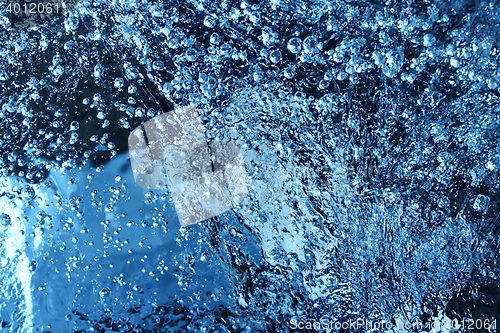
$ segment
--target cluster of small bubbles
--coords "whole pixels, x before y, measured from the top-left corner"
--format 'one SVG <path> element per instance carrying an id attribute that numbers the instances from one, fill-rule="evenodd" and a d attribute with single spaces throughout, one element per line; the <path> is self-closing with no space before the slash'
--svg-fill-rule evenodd
<path id="1" fill-rule="evenodd" d="M 126 129 L 130 129 L 130 124 L 127 120 L 127 119 L 122 117 L 122 118 L 119 119 L 118 124 L 119 126 L 124 128 Z"/>
<path id="2" fill-rule="evenodd" d="M 159 197 L 159 195 L 157 194 L 155 194 L 151 191 L 147 191 L 149 192 L 146 192 L 144 196 L 145 196 L 144 202 L 147 204 L 152 204 L 158 201 Z"/>

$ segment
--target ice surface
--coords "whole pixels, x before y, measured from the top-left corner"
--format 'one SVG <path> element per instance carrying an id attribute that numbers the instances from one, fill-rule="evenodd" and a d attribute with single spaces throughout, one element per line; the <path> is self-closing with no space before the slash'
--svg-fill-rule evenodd
<path id="1" fill-rule="evenodd" d="M 290 321 L 350 320 L 427 321 L 437 317 L 486 319 L 498 316 L 499 296 L 499 136 L 500 74 L 499 70 L 500 8 L 495 1 L 411 1 L 407 2 L 305 1 L 114 1 L 82 0 L 67 14 L 30 29 L 12 29 L 7 12 L 1 13 L 0 50 L 0 263 L 0 323 L 4 332 L 157 332 L 288 332 Z M 191 103 L 197 106 L 207 142 L 232 142 L 241 148 L 247 174 L 248 196 L 232 210 L 199 225 L 180 229 L 169 190 L 145 190 L 135 186 L 127 149 L 128 133 L 155 116 Z"/>

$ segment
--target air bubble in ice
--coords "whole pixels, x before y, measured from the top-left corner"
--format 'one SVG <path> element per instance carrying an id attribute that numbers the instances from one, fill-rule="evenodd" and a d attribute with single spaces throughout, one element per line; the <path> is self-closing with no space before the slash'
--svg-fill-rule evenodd
<path id="1" fill-rule="evenodd" d="M 100 297 L 104 298 L 110 296 L 111 292 L 108 288 L 106 288 L 102 289 L 99 293 Z"/>
<path id="2" fill-rule="evenodd" d="M 214 28 L 216 24 L 216 18 L 212 16 L 208 15 L 207 15 L 204 20 L 204 25 L 209 28 Z"/>
<path id="3" fill-rule="evenodd" d="M 78 140 L 78 133 L 74 132 L 73 132 L 70 137 L 70 142 L 69 140 L 70 144 L 74 145 L 72 144 L 75 144 Z"/>
<path id="4" fill-rule="evenodd" d="M 210 37 L 209 42 L 210 40 L 210 44 L 217 45 L 219 45 L 221 42 L 221 38 L 218 34 L 214 32 Z"/>
<path id="5" fill-rule="evenodd" d="M 270 57 L 271 62 L 273 62 L 275 64 L 282 60 L 282 55 L 280 51 L 279 50 L 275 50 L 271 52 L 269 57 Z"/>
<path id="6" fill-rule="evenodd" d="M 94 68 L 94 76 L 97 80 L 98 79 L 103 75 L 104 75 L 105 70 L 103 65 L 99 63 Z"/>
<path id="7" fill-rule="evenodd" d="M 316 47 L 318 42 L 314 36 L 309 36 L 305 38 L 303 42 L 303 49 L 305 53 L 312 53 L 316 51 Z"/>
<path id="8" fill-rule="evenodd" d="M 433 45 L 435 43 L 436 39 L 432 34 L 426 34 L 423 39 L 423 44 L 425 47 L 429 47 Z"/>
<path id="9" fill-rule="evenodd" d="M 198 53 L 194 47 L 191 47 L 186 50 L 186 59 L 191 62 L 194 62 L 197 58 L 198 57 Z"/>
<path id="10" fill-rule="evenodd" d="M 285 68 L 283 72 L 283 75 L 288 79 L 292 79 L 295 75 L 295 71 L 294 67 L 290 66 L 286 68 Z"/>
<path id="11" fill-rule="evenodd" d="M 3 212 L 0 216 L 0 222 L 2 225 L 3 226 L 9 226 L 11 223 L 11 218 L 8 214 L 4 213 Z"/>
<path id="12" fill-rule="evenodd" d="M 207 75 L 204 73 L 200 72 L 198 75 L 198 82 L 202 83 L 206 82 L 207 79 Z"/>
<path id="13" fill-rule="evenodd" d="M 301 53 L 300 52 L 302 47 L 302 43 L 301 39 L 297 37 L 292 37 L 288 42 L 287 47 L 289 51 L 295 54 Z"/>
<path id="14" fill-rule="evenodd" d="M 157 71 L 161 71 L 165 69 L 165 66 L 163 62 L 158 60 L 154 61 L 152 65 L 153 69 Z"/>
<path id="15" fill-rule="evenodd" d="M 142 117 L 144 116 L 145 112 L 144 108 L 140 107 L 138 107 L 135 111 L 135 116 L 138 117 Z"/>
<path id="16" fill-rule="evenodd" d="M 474 210 L 485 213 L 487 210 L 489 203 L 489 197 L 479 194 L 475 200 L 473 204 L 473 206 Z"/>
<path id="17" fill-rule="evenodd" d="M 126 69 L 125 74 L 126 72 L 126 76 L 129 80 L 133 80 L 137 78 L 139 73 L 139 72 L 136 68 L 129 66 Z"/>
<path id="18" fill-rule="evenodd" d="M 79 123 L 76 121 L 72 121 L 70 125 L 70 129 L 71 131 L 75 131 L 79 129 Z"/>
<path id="19" fill-rule="evenodd" d="M 21 190 L 21 195 L 22 199 L 26 202 L 29 202 L 34 199 L 35 193 L 34 189 L 29 185 L 25 185 Z"/>
<path id="20" fill-rule="evenodd" d="M 34 272 L 36 270 L 37 266 L 37 262 L 34 260 L 32 260 L 28 266 L 28 270 L 32 272 Z"/>
<path id="21" fill-rule="evenodd" d="M 343 71 L 339 71 L 336 76 L 337 80 L 342 81 L 347 79 L 348 77 L 347 73 Z"/>
<path id="22" fill-rule="evenodd" d="M 318 85 L 318 87 L 320 90 L 324 90 L 324 89 L 328 88 L 329 84 L 329 81 L 325 80 L 321 80 Z"/>
<path id="23" fill-rule="evenodd" d="M 120 90 L 121 90 L 122 86 L 123 88 L 124 83 L 124 79 L 120 77 L 116 77 L 118 78 L 115 78 L 114 83 L 114 87 Z"/>
<path id="24" fill-rule="evenodd" d="M 225 57 L 231 57 L 232 53 L 232 48 L 230 44 L 226 43 L 225 43 L 221 46 L 220 50 L 220 54 Z"/>
<path id="25" fill-rule="evenodd" d="M 131 85 L 127 88 L 129 89 L 127 90 L 129 94 L 135 94 L 137 92 L 137 88 L 135 86 Z"/>
<path id="26" fill-rule="evenodd" d="M 207 83 L 207 88 L 210 89 L 214 89 L 217 85 L 217 80 L 212 76 L 208 76 L 207 78 L 206 85 Z"/>

